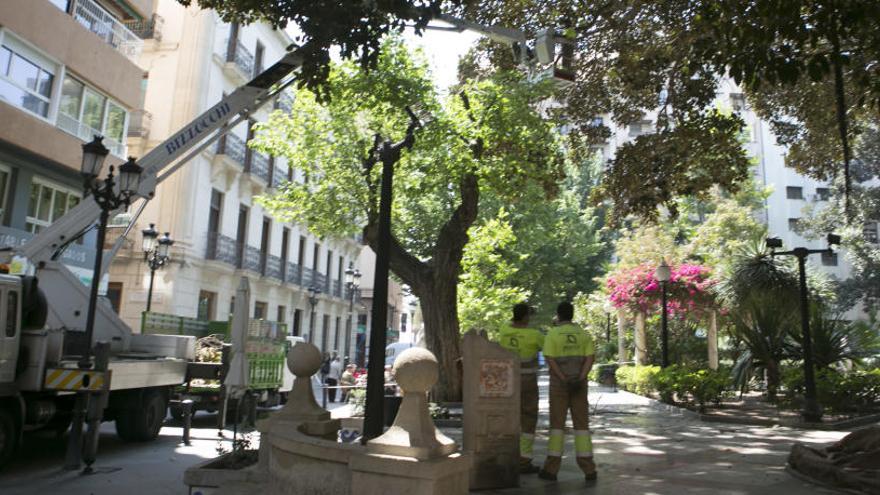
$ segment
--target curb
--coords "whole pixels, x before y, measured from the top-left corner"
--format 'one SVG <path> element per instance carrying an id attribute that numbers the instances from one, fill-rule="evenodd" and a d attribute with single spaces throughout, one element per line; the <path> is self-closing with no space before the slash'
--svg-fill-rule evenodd
<path id="1" fill-rule="evenodd" d="M 861 426 L 880 423 L 880 413 L 843 420 L 832 422 L 813 423 L 782 421 L 777 421 L 770 419 L 757 419 L 740 418 L 702 414 L 698 415 L 700 420 L 706 422 L 772 427 L 776 426 L 807 430 L 839 431 Z"/>

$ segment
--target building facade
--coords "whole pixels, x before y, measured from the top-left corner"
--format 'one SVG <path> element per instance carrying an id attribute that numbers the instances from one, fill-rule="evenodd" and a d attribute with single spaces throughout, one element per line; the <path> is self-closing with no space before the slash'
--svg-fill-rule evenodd
<path id="1" fill-rule="evenodd" d="M 746 123 L 744 146 L 755 163 L 753 170 L 756 186 L 770 190 L 764 209 L 759 214 L 759 219 L 767 226 L 768 236 L 782 238 L 785 248 L 806 247 L 813 249 L 824 249 L 827 245 L 824 239 L 807 239 L 799 233 L 798 222 L 806 215 L 807 205 L 819 209 L 830 199 L 831 185 L 800 174 L 793 169 L 785 166 L 786 149 L 778 143 L 768 123 L 760 119 L 750 107 L 741 89 L 730 79 L 720 85 L 716 100 L 719 107 L 739 113 Z M 612 126 L 612 137 L 597 149 L 605 159 L 613 157 L 617 147 L 641 134 L 654 132 L 657 114 L 646 114 L 642 119 L 625 126 Z M 810 256 L 807 262 L 836 279 L 841 280 L 847 279 L 852 268 L 846 259 L 844 251 L 830 255 Z M 865 226 L 865 236 L 877 243 L 878 224 L 874 222 Z"/>
<path id="2" fill-rule="evenodd" d="M 152 20 L 152 0 L 4 0 L 0 5 L 0 160 L 0 246 L 21 244 L 59 218 L 83 198 L 83 183 L 80 173 L 83 143 L 92 140 L 93 135 L 102 135 L 109 150 L 108 164 L 119 165 L 127 155 L 126 134 L 131 118 L 141 107 L 141 68 L 136 64 L 144 43 L 130 28 L 147 26 Z M 66 250 L 63 260 L 85 283 L 91 283 L 95 236 L 90 233 Z"/>
<path id="3" fill-rule="evenodd" d="M 110 290 L 119 292 L 120 314 L 137 331 L 146 304 L 150 273 L 141 250 L 140 231 L 151 224 L 174 239 L 170 264 L 156 272 L 151 311 L 208 320 L 228 320 L 235 306 L 234 294 L 242 276 L 249 278 L 251 291 L 249 312 L 253 318 L 286 323 L 289 334 L 305 337 L 324 351 L 348 355 L 353 347 L 353 318 L 344 281 L 344 271 L 357 257 L 361 246 L 354 239 L 332 240 L 315 238 L 304 226 L 277 221 L 259 205 L 257 197 L 272 193 L 281 182 L 305 180 L 300 171 L 290 169 L 282 158 L 269 157 L 246 146 L 254 134 L 252 124 L 266 119 L 272 110 L 290 111 L 292 96 L 285 94 L 256 111 L 159 185 L 155 198 L 146 206 L 125 249 L 117 255 L 111 269 Z M 155 13 L 163 20 L 144 46 L 139 61 L 143 68 L 144 110 L 128 134 L 131 153 L 144 154 L 283 56 L 291 40 L 286 34 L 261 23 L 243 26 L 222 21 L 214 11 L 185 8 L 173 0 L 158 0 Z"/>

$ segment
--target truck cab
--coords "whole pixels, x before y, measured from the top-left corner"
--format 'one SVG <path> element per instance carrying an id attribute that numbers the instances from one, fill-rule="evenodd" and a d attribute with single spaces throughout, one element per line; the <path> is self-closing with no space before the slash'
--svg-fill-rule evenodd
<path id="1" fill-rule="evenodd" d="M 18 276 L 0 275 L 0 327 L 0 377 L 0 396 L 5 396 L 4 390 L 15 382 L 20 340 L 20 332 L 21 280 Z"/>

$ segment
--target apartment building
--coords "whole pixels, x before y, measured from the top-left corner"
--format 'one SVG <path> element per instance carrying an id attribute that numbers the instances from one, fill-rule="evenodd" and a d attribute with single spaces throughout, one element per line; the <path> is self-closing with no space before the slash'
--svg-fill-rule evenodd
<path id="1" fill-rule="evenodd" d="M 82 159 L 81 145 L 96 135 L 106 136 L 104 142 L 111 152 L 106 163 L 118 165 L 126 158 L 126 134 L 131 115 L 140 108 L 140 88 L 142 71 L 136 63 L 144 42 L 128 27 L 148 25 L 152 18 L 152 0 L 3 0 L 0 4 L 0 158 L 0 246 L 21 244 L 62 216 L 83 198 L 83 183 L 79 173 Z M 95 235 L 88 235 L 66 250 L 63 260 L 87 285 L 92 279 Z"/>
<path id="2" fill-rule="evenodd" d="M 249 278 L 251 291 L 249 312 L 253 318 L 286 323 L 289 334 L 303 336 L 325 351 L 351 355 L 353 319 L 343 274 L 359 254 L 360 244 L 353 239 L 318 239 L 303 226 L 276 220 L 258 204 L 256 197 L 273 192 L 283 181 L 305 181 L 301 172 L 290 168 L 282 158 L 267 156 L 246 146 L 254 136 L 253 123 L 267 119 L 273 109 L 289 110 L 293 102 L 290 93 L 259 109 L 163 182 L 138 221 L 130 243 L 117 257 L 111 269 L 110 290 L 120 293 L 120 314 L 134 328 L 139 328 L 141 314 L 145 308 L 150 274 L 141 249 L 140 231 L 151 224 L 174 239 L 170 264 L 156 272 L 151 311 L 210 320 L 228 320 L 236 303 L 234 296 L 241 277 Z M 287 34 L 262 23 L 245 26 L 223 22 L 214 11 L 185 8 L 173 0 L 156 1 L 156 15 L 163 20 L 155 26 L 140 55 L 144 109 L 128 133 L 131 152 L 142 155 L 283 56 L 291 40 Z"/>
<path id="3" fill-rule="evenodd" d="M 782 238 L 785 248 L 802 247 L 817 249 L 828 247 L 824 239 L 807 239 L 799 234 L 798 223 L 805 215 L 807 206 L 820 208 L 827 203 L 831 193 L 830 184 L 807 177 L 785 166 L 786 149 L 777 142 L 768 123 L 760 119 L 750 107 L 742 90 L 731 80 L 725 80 L 720 86 L 716 101 L 719 107 L 739 112 L 746 124 L 744 147 L 756 163 L 753 172 L 756 183 L 759 187 L 769 187 L 771 192 L 759 217 L 762 222 L 767 225 L 769 236 Z M 620 145 L 642 134 L 655 132 L 656 114 L 648 113 L 641 119 L 626 126 L 612 126 L 612 137 L 598 149 L 604 158 L 610 158 Z M 839 280 L 847 279 L 852 268 L 843 252 L 833 254 L 808 257 L 808 263 Z M 878 225 L 876 221 L 865 225 L 865 237 L 876 243 L 878 238 Z"/>

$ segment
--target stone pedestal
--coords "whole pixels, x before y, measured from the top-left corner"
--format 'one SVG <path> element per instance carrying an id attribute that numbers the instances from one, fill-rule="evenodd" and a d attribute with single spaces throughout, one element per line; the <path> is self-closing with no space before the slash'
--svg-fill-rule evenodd
<path id="1" fill-rule="evenodd" d="M 472 330 L 465 335 L 463 341 L 463 451 L 474 457 L 470 480 L 470 489 L 480 489 L 516 487 L 519 482 L 520 389 L 520 362 L 517 356 Z"/>
<path id="2" fill-rule="evenodd" d="M 384 434 L 368 442 L 366 455 L 353 457 L 350 464 L 352 479 L 352 494 L 371 495 L 405 494 L 410 495 L 443 495 L 466 494 L 468 490 L 468 476 L 470 464 L 466 456 L 456 453 L 457 447 L 455 443 L 436 429 L 430 417 L 427 401 L 427 392 L 439 378 L 439 366 L 435 356 L 427 350 L 419 348 L 411 348 L 404 351 L 395 361 L 394 372 L 398 385 L 403 392 L 403 401 L 393 424 Z"/>

